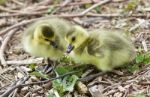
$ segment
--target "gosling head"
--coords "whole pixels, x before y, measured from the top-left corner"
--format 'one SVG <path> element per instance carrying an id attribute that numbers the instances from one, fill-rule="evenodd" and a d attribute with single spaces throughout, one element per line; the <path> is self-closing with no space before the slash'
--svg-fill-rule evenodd
<path id="1" fill-rule="evenodd" d="M 53 48 L 57 48 L 58 47 L 58 43 L 56 41 L 56 37 L 55 33 L 53 29 L 50 25 L 44 24 L 42 24 L 38 26 L 35 28 L 34 36 L 32 37 L 36 40 L 34 41 L 37 41 L 43 44 L 52 46 Z"/>
<path id="2" fill-rule="evenodd" d="M 73 50 L 80 48 L 81 46 L 82 45 L 86 42 L 89 37 L 89 36 L 86 30 L 83 28 L 79 26 L 75 26 L 73 31 L 72 31 L 68 33 L 67 34 L 65 38 L 65 39 L 68 43 L 69 44 L 67 48 L 66 53 L 69 53 Z"/>

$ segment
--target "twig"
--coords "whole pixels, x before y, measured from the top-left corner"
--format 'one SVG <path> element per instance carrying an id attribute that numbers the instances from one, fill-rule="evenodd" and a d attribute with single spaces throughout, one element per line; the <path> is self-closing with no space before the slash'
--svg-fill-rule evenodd
<path id="1" fill-rule="evenodd" d="M 31 97 L 29 96 L 33 93 L 31 91 L 27 93 L 27 95 L 26 93 L 24 97 Z M 41 87 L 40 88 L 41 90 Z"/>
<path id="2" fill-rule="evenodd" d="M 29 59 L 23 60 L 19 60 L 13 61 L 15 60 L 10 61 L 6 61 L 7 64 L 12 65 L 16 65 L 29 64 L 37 64 L 42 63 L 43 59 L 44 58 L 38 58 L 34 59 Z"/>
<path id="3" fill-rule="evenodd" d="M 3 79 L 7 81 L 12 82 L 12 80 L 8 79 L 9 78 L 2 75 L 0 75 L 0 79 L 2 80 Z"/>
<path id="4" fill-rule="evenodd" d="M 89 1 L 86 1 L 82 2 L 84 1 L 79 2 L 75 2 L 69 3 L 64 5 L 64 7 L 67 6 L 72 6 L 81 5 L 93 3 L 97 3 L 99 1 L 94 1 L 90 0 L 91 1 L 87 0 Z M 37 7 L 36 11 L 41 10 L 45 10 L 49 8 L 49 4 L 48 6 L 38 6 L 38 9 Z M 58 4 L 54 5 L 54 7 L 61 7 L 62 5 L 63 4 Z"/>
<path id="5" fill-rule="evenodd" d="M 140 82 L 137 84 L 142 85 L 150 85 L 150 82 Z"/>
<path id="6" fill-rule="evenodd" d="M 61 9 L 63 9 L 63 7 L 64 7 L 70 3 L 72 1 L 70 0 L 65 0 L 61 5 L 60 3 L 60 7 L 56 8 L 55 7 L 55 11 L 54 9 L 51 14 L 55 14 L 57 12 Z"/>
<path id="7" fill-rule="evenodd" d="M 113 0 L 103 0 L 105 1 L 101 1 L 95 4 L 89 8 L 82 12 L 81 11 L 81 15 L 84 15 L 91 10 L 99 6 L 107 3 Z"/>
<path id="8" fill-rule="evenodd" d="M 12 36 L 16 31 L 18 29 L 14 29 L 10 31 L 5 39 L 2 43 L 0 50 L 0 60 L 2 65 L 4 66 L 8 65 L 7 64 L 4 57 L 4 52 L 7 46 L 8 41 L 9 41 Z"/>
<path id="9" fill-rule="evenodd" d="M 10 11 L 15 13 L 11 14 L 0 14 L 0 18 L 5 17 L 19 16 L 27 16 L 38 15 L 42 15 L 48 13 L 48 11 L 46 11 L 42 12 L 40 11 L 42 10 L 47 10 L 49 8 L 49 4 L 48 6 L 37 6 L 39 7 L 34 10 L 35 11 L 36 11 L 36 12 L 28 13 L 22 13 L 19 11 L 12 11 L 14 10 Z M 73 6 L 87 4 L 92 3 L 94 2 L 88 1 L 86 2 L 75 2 L 64 5 L 65 6 Z M 58 7 L 63 6 L 60 4 L 54 6 Z M 1 8 L 0 9 L 7 10 L 3 8 L 3 7 Z M 41 12 L 39 12 L 37 12 L 38 11 L 39 11 Z M 16 0 L 12 0 L 14 1 Z M 95 1 L 95 3 L 96 3 L 96 2 Z"/>
<path id="10" fill-rule="evenodd" d="M 15 89 L 11 97 L 16 97 L 18 91 L 18 87 L 17 89 Z"/>
<path id="11" fill-rule="evenodd" d="M 42 0 L 41 2 L 37 4 L 37 6 L 44 5 L 50 5 L 52 2 L 52 0 Z"/>
<path id="12" fill-rule="evenodd" d="M 95 85 L 95 86 L 89 88 L 89 91 L 92 96 L 93 97 L 105 97 L 103 93 L 102 92 L 103 87 L 99 85 L 100 86 Z"/>
<path id="13" fill-rule="evenodd" d="M 110 85 L 112 84 L 106 81 L 96 81 L 95 83 L 89 84 L 88 83 L 87 87 L 91 87 L 95 85 L 100 84 Z"/>
<path id="14" fill-rule="evenodd" d="M 0 14 L 0 18 L 4 17 L 8 17 L 19 16 L 31 16 L 36 15 L 34 16 L 39 15 L 47 14 L 49 12 L 45 11 L 41 12 L 42 11 L 39 12 L 32 12 L 28 13 L 26 12 L 22 13 L 18 12 L 20 13 L 8 14 Z"/>
<path id="15" fill-rule="evenodd" d="M 142 43 L 143 47 L 144 50 L 147 51 L 148 51 L 148 48 L 145 40 L 143 39 Z"/>
<path id="16" fill-rule="evenodd" d="M 24 21 L 21 22 L 11 26 L 1 31 L 0 30 L 0 35 L 2 35 L 11 30 L 14 28 L 22 26 L 30 23 L 38 20 L 46 19 L 54 17 L 67 17 L 65 18 L 70 17 L 79 16 L 77 15 L 69 15 L 71 16 L 65 15 L 50 15 L 52 16 L 42 17 L 34 19 L 32 19 Z"/>
<path id="17" fill-rule="evenodd" d="M 29 77 L 26 77 L 22 80 L 24 81 L 20 81 L 22 82 L 20 83 L 15 86 L 13 86 L 0 96 L 3 97 L 8 97 L 9 94 L 17 88 L 19 88 L 25 86 L 31 85 L 42 84 L 43 82 L 43 84 L 51 81 L 54 80 L 64 77 L 68 75 L 70 75 L 78 72 L 80 71 L 74 71 L 67 73 L 63 75 L 61 75 L 58 77 L 49 79 L 44 81 L 36 82 L 26 84 L 22 84 L 27 80 L 28 80 Z"/>
<path id="18" fill-rule="evenodd" d="M 7 90 L 5 90 L 7 91 L 0 96 L 2 97 L 8 97 L 9 94 L 13 92 L 11 91 L 13 91 L 17 88 L 20 88 L 23 83 L 27 80 L 29 79 L 29 77 L 25 77 L 24 79 L 23 77 L 23 80 L 19 82 L 20 83 L 15 86 L 13 86 Z"/>
<path id="19" fill-rule="evenodd" d="M 0 10 L 7 12 L 14 13 L 18 13 L 20 11 L 8 9 L 2 6 L 0 6 Z"/>
<path id="20" fill-rule="evenodd" d="M 104 74 L 106 74 L 104 72 L 100 72 L 100 73 L 95 74 L 82 78 L 79 79 L 79 81 L 82 81 L 87 82 L 94 79 L 95 78 Z"/>
<path id="21" fill-rule="evenodd" d="M 92 1 L 85 1 L 83 2 L 77 2 L 69 3 L 64 5 L 65 4 L 57 4 L 52 6 L 57 7 L 61 7 L 64 6 L 63 7 L 67 6 L 71 6 L 82 5 L 86 4 L 93 3 Z M 36 11 L 46 10 L 51 6 L 47 5 L 43 4 L 45 5 L 39 5 L 39 3 L 37 8 L 37 5 L 33 6 L 32 5 L 32 9 L 34 9 Z M 99 2 L 97 1 L 93 2 L 95 3 Z M 27 9 L 30 7 L 26 8 Z M 36 10 L 35 8 L 36 6 Z M 25 10 L 25 9 L 24 8 L 24 10 Z"/>
<path id="22" fill-rule="evenodd" d="M 38 12 L 26 13 L 22 13 L 15 11 L 18 13 L 13 14 L 1 15 L 0 17 L 4 17 L 17 16 L 27 16 L 36 15 L 40 15 L 48 13 L 47 11 L 43 12 Z M 111 1 L 112 0 L 104 0 L 106 1 L 101 1 L 95 4 L 89 8 L 79 14 L 72 15 L 68 15 L 70 17 L 79 16 L 83 16 L 88 12 L 98 6 L 102 5 Z M 59 4 L 60 8 L 59 7 L 56 11 L 63 7 L 70 4 L 67 3 L 66 4 L 60 5 Z M 91 3 L 93 2 L 81 2 L 81 4 Z M 76 4 L 77 3 L 73 3 L 72 5 Z M 65 16 L 61 16 L 63 17 L 66 17 L 67 15 Z M 80 3 L 79 2 L 79 4 L 80 4 Z M 46 6 L 46 8 L 47 8 L 47 7 Z M 44 7 L 44 9 L 45 9 L 45 8 Z"/>
<path id="23" fill-rule="evenodd" d="M 61 75 L 57 77 L 46 80 L 43 81 L 30 83 L 26 84 L 22 84 L 21 86 L 36 85 L 39 84 L 43 84 L 54 80 L 62 78 L 68 75 L 74 74 L 78 72 L 81 72 L 79 71 L 71 71 L 73 72 L 69 72 L 65 74 Z"/>
<path id="24" fill-rule="evenodd" d="M 16 0 L 13 0 L 11 1 L 18 5 L 23 6 L 24 4 Z"/>
<path id="25" fill-rule="evenodd" d="M 46 19 L 54 17 L 57 17 L 57 15 L 51 15 L 53 16 L 42 17 L 28 20 L 20 22 L 5 29 L 1 31 L 0 30 L 0 35 L 2 35 L 11 30 L 17 27 L 19 27 L 33 22 L 39 20 Z M 59 18 L 59 15 L 58 16 Z M 63 16 L 62 15 L 62 17 L 63 17 Z M 64 15 L 64 17 L 65 17 L 65 16 Z"/>
<path id="26" fill-rule="evenodd" d="M 109 18 L 116 17 L 120 17 L 124 18 L 129 17 L 135 17 L 146 18 L 150 18 L 150 14 L 149 13 L 145 14 L 136 14 L 126 15 L 128 16 L 125 15 L 116 13 L 112 14 L 100 14 L 90 13 L 85 16 L 101 17 Z"/>
<path id="27" fill-rule="evenodd" d="M 76 2 L 70 3 L 64 6 L 72 6 L 81 5 L 93 3 L 97 3 L 99 1 L 95 1 L 89 0 L 91 1 L 86 1 L 82 2 L 84 1 L 78 2 Z M 62 5 L 60 4 L 54 6 L 59 7 Z"/>
<path id="28" fill-rule="evenodd" d="M 7 32 L 13 29 L 14 28 L 27 24 L 32 22 L 36 20 L 37 19 L 32 19 L 30 20 L 21 22 L 11 26 L 5 29 L 0 32 L 0 35 L 2 35 Z"/>
<path id="29" fill-rule="evenodd" d="M 46 18 L 56 17 L 60 17 L 67 18 L 71 17 L 69 18 L 74 17 L 80 17 L 85 15 L 79 14 L 73 14 L 71 15 L 53 15 L 45 17 L 38 18 L 25 21 L 18 23 L 5 29 L 0 32 L 0 35 L 2 35 L 9 31 L 10 30 L 17 27 L 22 26 L 35 21 L 37 20 L 48 19 Z"/>
<path id="30" fill-rule="evenodd" d="M 128 93 L 129 93 L 129 89 L 126 89 L 125 93 L 124 93 L 123 97 L 127 97 Z"/>
<path id="31" fill-rule="evenodd" d="M 72 15 L 68 14 L 64 14 L 66 15 L 52 15 L 45 17 L 38 18 L 25 21 L 21 22 L 9 27 L 8 28 L 1 31 L 0 34 L 1 35 L 5 34 L 7 32 L 12 29 L 16 27 L 22 26 L 35 21 L 38 20 L 46 19 L 54 17 L 70 18 L 75 17 L 81 17 L 85 16 L 85 15 L 79 14 L 70 14 Z M 133 14 L 129 16 L 125 16 L 120 14 L 85 14 L 87 15 L 86 16 L 99 17 L 104 17 L 108 18 L 115 17 L 124 17 L 122 18 L 129 17 L 141 17 L 150 18 L 150 14 Z"/>
<path id="32" fill-rule="evenodd" d="M 1 90 L 9 86 L 11 84 L 8 84 L 1 86 L 0 89 Z"/>
<path id="33" fill-rule="evenodd" d="M 123 84 L 120 82 L 118 83 L 114 83 L 113 85 L 109 85 L 109 86 L 103 89 L 103 92 L 105 92 L 109 89 L 114 89 L 118 87 L 118 85 L 119 85 Z"/>
<path id="34" fill-rule="evenodd" d="M 29 97 L 30 94 L 32 93 L 32 94 L 36 92 L 40 91 L 44 88 L 45 89 L 49 89 L 49 87 L 53 84 L 50 82 L 47 83 L 42 85 L 42 86 L 32 90 L 32 92 L 30 91 L 23 97 Z"/>
<path id="35" fill-rule="evenodd" d="M 4 68 L 1 72 L 0 70 L 0 75 L 1 75 L 7 72 L 12 70 L 12 67 L 7 67 L 9 68 Z"/>
<path id="36" fill-rule="evenodd" d="M 119 91 L 120 90 L 111 90 L 107 92 L 104 94 L 106 96 L 111 95 Z"/>
<path id="37" fill-rule="evenodd" d="M 127 16 L 122 14 L 115 13 L 111 14 L 98 14 L 92 13 L 88 13 L 84 15 L 80 14 L 70 14 L 56 15 L 52 15 L 45 17 L 41 17 L 44 18 L 50 17 L 48 18 L 53 17 L 60 17 L 65 18 L 80 17 L 86 16 L 91 17 L 101 17 L 108 18 L 119 17 L 126 18 L 131 17 L 144 18 L 148 18 L 146 19 L 150 18 L 150 14 L 146 13 L 148 14 L 132 14 Z M 0 18 L 4 17 L 17 16 L 28 16 L 37 15 L 41 15 L 43 13 L 48 13 L 46 12 L 34 12 L 32 13 L 23 13 L 9 14 L 0 15 Z"/>
<path id="38" fill-rule="evenodd" d="M 81 14 L 70 14 L 56 15 L 51 15 L 47 17 L 60 17 L 65 18 L 80 17 L 86 16 L 91 17 L 101 17 L 108 18 L 119 17 L 126 18 L 130 17 L 143 18 L 148 18 L 146 19 L 150 18 L 150 14 L 149 13 L 143 14 L 136 14 L 126 15 L 128 16 L 121 14 L 117 13 L 109 14 L 102 14 L 88 13 L 84 15 L 80 13 Z M 48 13 L 46 12 L 34 12 L 32 13 L 22 13 L 8 14 L 0 14 L 0 18 L 4 17 L 19 16 L 28 16 L 37 15 L 41 15 L 45 13 Z M 43 16 L 42 18 L 44 18 Z"/>
<path id="39" fill-rule="evenodd" d="M 136 19 L 138 20 L 138 24 L 135 25 L 128 30 L 131 32 L 139 28 L 142 24 L 146 24 L 146 20 L 142 19 Z"/>

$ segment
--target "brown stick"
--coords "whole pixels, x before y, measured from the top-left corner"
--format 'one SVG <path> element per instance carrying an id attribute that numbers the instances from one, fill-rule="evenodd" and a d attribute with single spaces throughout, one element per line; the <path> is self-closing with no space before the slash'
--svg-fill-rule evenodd
<path id="1" fill-rule="evenodd" d="M 84 15 L 93 9 L 99 6 L 107 3 L 113 0 L 103 0 L 105 1 L 100 1 L 89 8 L 82 12 L 81 11 L 81 15 Z"/>
<path id="2" fill-rule="evenodd" d="M 22 13 L 18 12 L 20 13 L 7 14 L 0 14 L 0 18 L 4 17 L 8 17 L 19 16 L 31 16 L 36 15 L 34 16 L 38 15 L 42 15 L 48 13 L 47 11 L 43 11 L 41 12 L 33 12 L 29 13 L 25 12 L 26 13 Z"/>
<path id="3" fill-rule="evenodd" d="M 16 13 L 20 11 L 14 10 L 13 10 L 6 8 L 2 6 L 0 6 L 0 10 L 7 12 L 14 13 Z"/>
<path id="4" fill-rule="evenodd" d="M 28 64 L 26 65 L 31 64 L 35 64 L 42 63 L 43 59 L 44 58 L 37 58 L 35 59 L 30 59 L 22 60 L 18 60 L 6 61 L 7 64 L 12 65 L 21 65 Z"/>
<path id="5" fill-rule="evenodd" d="M 25 21 L 18 23 L 5 29 L 0 32 L 0 35 L 2 35 L 9 31 L 10 30 L 17 27 L 22 26 L 37 20 L 45 19 L 53 17 L 60 17 L 65 18 L 80 17 L 85 16 L 86 15 L 81 14 L 67 14 L 65 15 L 53 15 L 45 17 L 38 18 Z M 89 13 L 88 15 L 87 13 L 86 16 L 96 17 L 104 17 L 108 18 L 117 17 L 125 17 L 123 18 L 128 17 L 139 17 L 144 18 L 142 17 L 146 18 L 150 18 L 150 14 L 133 14 L 129 16 L 124 16 L 120 14 L 93 14 Z"/>
<path id="6" fill-rule="evenodd" d="M 18 88 L 20 88 L 20 87 L 24 82 L 25 84 L 25 80 L 26 81 L 30 78 L 28 77 L 24 77 L 23 80 L 21 80 L 18 84 L 11 87 L 7 90 L 6 89 L 5 93 L 2 94 L 1 97 L 8 97 L 10 93 L 11 93 Z"/>
<path id="7" fill-rule="evenodd" d="M 4 52 L 7 46 L 8 41 L 9 41 L 12 36 L 16 31 L 18 29 L 14 29 L 10 31 L 5 39 L 2 44 L 0 50 L 0 60 L 2 65 L 4 66 L 8 65 L 7 64 L 4 57 Z"/>
<path id="8" fill-rule="evenodd" d="M 27 24 L 34 21 L 36 19 L 32 19 L 30 20 L 21 22 L 11 26 L 5 29 L 0 32 L 0 35 L 2 35 L 11 30 L 14 28 Z"/>

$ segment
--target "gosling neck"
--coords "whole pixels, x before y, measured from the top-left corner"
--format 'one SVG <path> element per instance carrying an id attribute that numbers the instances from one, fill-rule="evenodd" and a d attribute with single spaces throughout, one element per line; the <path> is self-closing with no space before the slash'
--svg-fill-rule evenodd
<path id="1" fill-rule="evenodd" d="M 81 44 L 83 45 L 81 45 L 73 51 L 76 53 L 77 54 L 82 54 L 84 50 L 87 46 L 90 41 L 90 38 L 88 38 Z"/>

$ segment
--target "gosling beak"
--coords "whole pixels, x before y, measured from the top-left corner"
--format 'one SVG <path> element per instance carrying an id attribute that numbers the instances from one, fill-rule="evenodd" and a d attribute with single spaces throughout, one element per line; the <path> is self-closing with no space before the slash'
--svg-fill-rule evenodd
<path id="1" fill-rule="evenodd" d="M 74 48 L 74 45 L 73 47 L 70 43 L 67 48 L 67 49 L 66 53 L 70 53 Z"/>
<path id="2" fill-rule="evenodd" d="M 50 45 L 55 48 L 58 48 L 58 46 L 56 42 L 52 41 L 50 41 Z"/>

